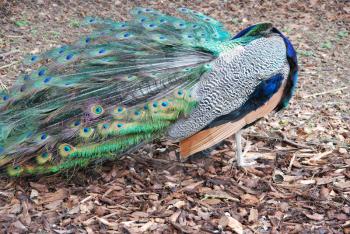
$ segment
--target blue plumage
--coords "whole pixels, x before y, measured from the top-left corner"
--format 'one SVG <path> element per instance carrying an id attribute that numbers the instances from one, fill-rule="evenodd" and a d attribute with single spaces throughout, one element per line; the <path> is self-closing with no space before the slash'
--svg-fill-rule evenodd
<path id="1" fill-rule="evenodd" d="M 233 111 L 226 115 L 221 116 L 217 118 L 209 124 L 206 128 L 211 128 L 229 122 L 238 120 L 241 118 L 265 104 L 272 96 L 272 95 L 276 93 L 281 86 L 281 84 L 284 78 L 282 74 L 277 74 L 262 82 L 256 87 L 255 91 L 251 94 L 246 102 L 239 108 Z"/>
<path id="2" fill-rule="evenodd" d="M 155 10 L 146 8 L 137 8 L 132 11 L 133 18 L 127 22 L 118 22 L 96 18 L 87 18 L 83 24 L 96 26 L 97 30 L 71 44 L 56 48 L 39 55 L 30 55 L 24 60 L 27 65 L 44 65 L 28 75 L 22 75 L 8 93 L 0 92 L 0 169 L 6 167 L 9 175 L 34 174 L 60 171 L 78 166 L 85 166 L 97 159 L 117 157 L 135 146 L 160 137 L 181 141 L 206 129 L 234 121 L 244 120 L 237 130 L 247 126 L 263 116 L 254 116 L 244 123 L 245 117 L 263 106 L 283 90 L 283 96 L 273 99 L 281 102 L 283 106 L 288 102 L 297 79 L 297 63 L 295 50 L 289 41 L 268 22 L 251 26 L 232 37 L 221 23 L 199 12 L 183 8 L 179 12 L 186 14 L 184 18 L 169 16 Z M 278 105 L 274 103 L 267 113 L 271 111 Z"/>
<path id="3" fill-rule="evenodd" d="M 273 28 L 272 32 L 278 33 L 283 39 L 285 43 L 287 50 L 287 57 L 290 67 L 290 71 L 288 79 L 289 82 L 288 82 L 284 97 L 278 109 L 281 109 L 287 107 L 290 100 L 293 95 L 297 85 L 298 77 L 298 66 L 297 55 L 295 50 L 292 44 L 289 39 L 285 36 L 278 30 L 275 28 Z"/>

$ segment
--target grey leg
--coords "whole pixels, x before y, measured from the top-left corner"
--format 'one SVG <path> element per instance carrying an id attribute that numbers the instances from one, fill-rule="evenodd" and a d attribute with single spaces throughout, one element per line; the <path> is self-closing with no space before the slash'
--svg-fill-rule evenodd
<path id="1" fill-rule="evenodd" d="M 245 160 L 244 157 L 246 153 L 246 151 L 243 152 L 242 147 L 242 138 L 241 133 L 242 135 L 242 129 L 235 134 L 236 148 L 236 155 L 237 165 L 240 167 L 248 167 L 256 164 L 257 163 L 253 160 L 257 158 L 258 157 L 254 157 L 254 158 L 249 160 Z"/>

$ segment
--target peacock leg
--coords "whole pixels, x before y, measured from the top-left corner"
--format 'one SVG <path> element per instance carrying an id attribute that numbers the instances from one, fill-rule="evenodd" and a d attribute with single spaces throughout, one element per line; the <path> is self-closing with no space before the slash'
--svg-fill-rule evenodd
<path id="1" fill-rule="evenodd" d="M 248 159 L 246 159 L 244 158 L 246 153 L 247 153 L 249 147 L 246 148 L 243 153 L 242 146 L 242 138 L 241 133 L 242 135 L 242 129 L 235 134 L 236 148 L 236 155 L 237 163 L 239 167 L 247 167 L 255 165 L 257 163 L 254 160 L 258 158 L 258 157 L 259 156 Z"/>

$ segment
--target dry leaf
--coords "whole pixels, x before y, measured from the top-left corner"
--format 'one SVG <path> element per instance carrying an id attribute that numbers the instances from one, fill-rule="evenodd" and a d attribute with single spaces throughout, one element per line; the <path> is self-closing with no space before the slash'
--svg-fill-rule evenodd
<path id="1" fill-rule="evenodd" d="M 258 210 L 254 208 L 251 208 L 250 211 L 248 219 L 248 222 L 253 222 L 253 223 L 257 221 L 258 219 Z"/>
<path id="2" fill-rule="evenodd" d="M 243 234 L 243 227 L 241 223 L 232 217 L 227 215 L 225 215 L 221 217 L 219 221 L 219 225 L 223 228 L 229 227 L 228 228 L 231 230 L 237 233 L 238 234 Z"/>
<path id="3" fill-rule="evenodd" d="M 41 200 L 41 204 L 46 204 L 55 201 L 62 200 L 68 197 L 68 193 L 66 189 L 58 189 L 57 191 L 53 193 L 49 193 L 43 194 L 43 196 L 39 199 Z"/>
<path id="4" fill-rule="evenodd" d="M 313 220 L 320 221 L 324 219 L 324 216 L 321 214 L 316 213 L 312 214 L 309 214 L 305 213 L 305 214 L 308 218 Z"/>
<path id="5" fill-rule="evenodd" d="M 247 205 L 255 205 L 259 203 L 259 199 L 257 197 L 250 194 L 245 194 L 241 196 L 241 202 Z"/>

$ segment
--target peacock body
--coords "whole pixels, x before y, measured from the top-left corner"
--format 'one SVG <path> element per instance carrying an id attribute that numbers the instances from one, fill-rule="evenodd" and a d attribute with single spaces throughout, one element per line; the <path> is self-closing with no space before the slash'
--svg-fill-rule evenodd
<path id="1" fill-rule="evenodd" d="M 95 161 L 115 158 L 139 145 L 157 138 L 167 138 L 182 142 L 182 153 L 184 157 L 209 147 L 255 121 L 272 110 L 279 110 L 286 106 L 291 97 L 297 81 L 297 63 L 295 51 L 289 40 L 269 23 L 263 23 L 251 26 L 238 34 L 233 38 L 221 23 L 201 13 L 184 8 L 179 9 L 186 19 L 166 15 L 156 10 L 145 8 L 137 8 L 131 11 L 132 19 L 126 22 L 119 22 L 94 18 L 86 18 L 85 25 L 93 25 L 97 28 L 91 33 L 72 44 L 53 49 L 42 54 L 28 56 L 24 62 L 34 68 L 32 73 L 20 76 L 15 84 L 9 90 L 0 92 L 0 168 L 7 171 L 10 176 L 32 174 L 53 173 L 76 167 L 83 167 Z"/>

